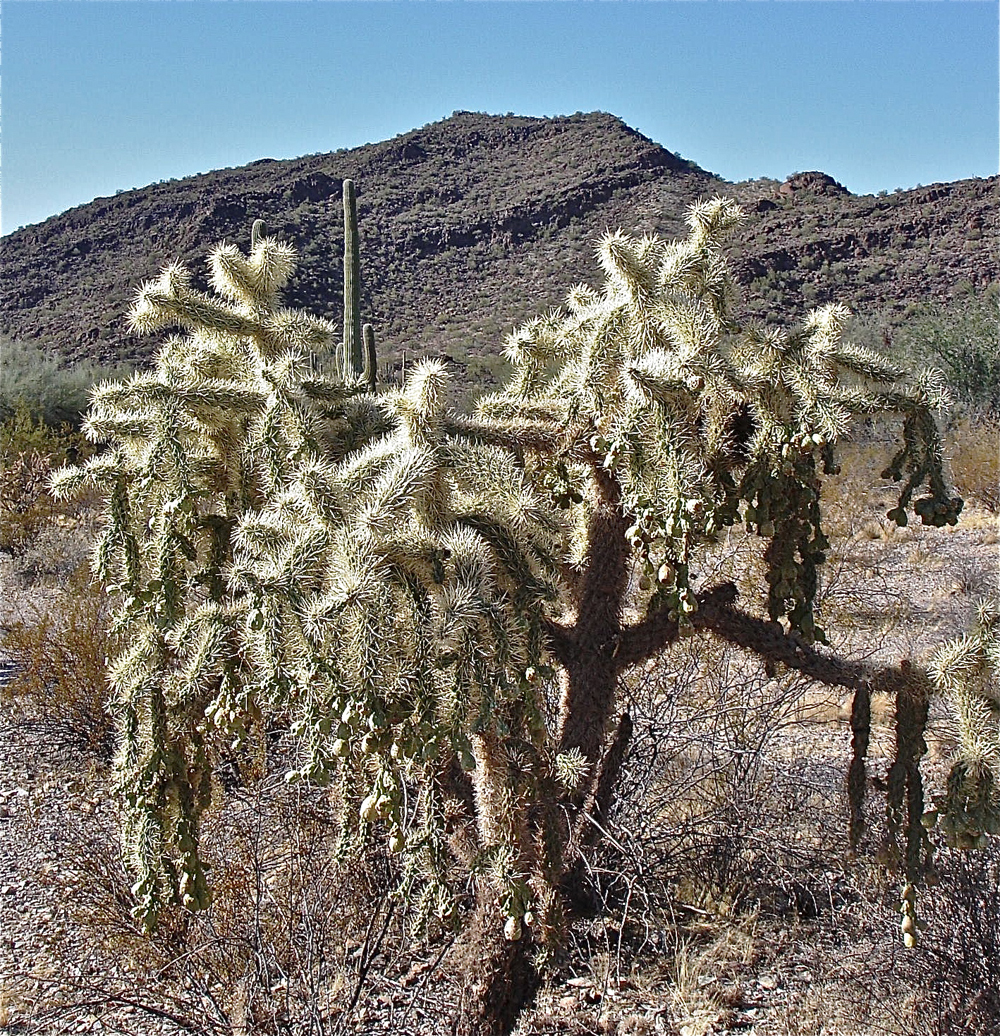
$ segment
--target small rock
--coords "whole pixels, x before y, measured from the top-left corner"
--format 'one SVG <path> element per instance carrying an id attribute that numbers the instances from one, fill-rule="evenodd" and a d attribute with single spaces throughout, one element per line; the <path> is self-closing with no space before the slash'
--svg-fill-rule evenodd
<path id="1" fill-rule="evenodd" d="M 772 990 L 776 989 L 779 983 L 776 976 L 769 974 L 759 976 L 758 983 L 759 987 L 765 990 Z"/>

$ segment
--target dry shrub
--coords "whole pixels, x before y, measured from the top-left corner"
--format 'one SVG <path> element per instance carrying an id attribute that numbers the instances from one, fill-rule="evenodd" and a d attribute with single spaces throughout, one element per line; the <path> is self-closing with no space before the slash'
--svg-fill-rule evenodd
<path id="1" fill-rule="evenodd" d="M 83 528 L 92 517 L 94 497 L 68 502 L 56 501 L 47 490 L 51 472 L 64 464 L 84 459 L 93 453 L 93 448 L 82 435 L 67 425 L 56 428 L 46 424 L 22 406 L 0 424 L 0 552 L 11 555 L 15 578 L 23 586 L 30 586 L 47 576 L 66 578 L 85 558 L 91 530 Z"/>
<path id="2" fill-rule="evenodd" d="M 1000 425 L 995 421 L 984 419 L 976 420 L 966 419 L 959 422 L 948 437 L 948 453 L 953 481 L 957 492 L 964 498 L 975 502 L 993 513 L 1000 513 Z"/>
<path id="3" fill-rule="evenodd" d="M 919 1033 L 931 1036 L 994 1036 L 1000 1028 L 1000 895 L 1000 843 L 995 839 L 984 849 L 966 852 L 947 850 L 938 852 L 939 884 L 923 893 L 918 907 L 926 925 L 917 953 L 905 961 L 915 987 L 924 991 L 918 1009 Z"/>
<path id="4" fill-rule="evenodd" d="M 109 603 L 101 588 L 92 582 L 86 566 L 78 568 L 62 591 L 43 602 L 34 602 L 4 629 L 3 652 L 17 664 L 12 680 L 0 690 L 0 699 L 14 705 L 22 720 L 42 723 L 57 737 L 66 737 L 103 757 L 109 757 L 113 739 L 113 725 L 107 710 L 107 658 L 113 648 Z"/>
<path id="5" fill-rule="evenodd" d="M 48 481 L 52 468 L 49 456 L 38 452 L 20 452 L 6 459 L 0 474 L 0 550 L 15 556 L 23 551 L 58 511 L 58 506 L 47 491 Z"/>
<path id="6" fill-rule="evenodd" d="M 847 849 L 846 780 L 850 735 L 843 695 L 792 672 L 769 675 L 758 658 L 716 640 L 700 636 L 679 643 L 664 656 L 636 669 L 625 679 L 625 705 L 634 723 L 612 834 L 591 866 L 609 904 L 630 897 L 633 905 L 667 917 L 682 903 L 696 911 L 730 914 L 759 911 L 776 916 L 812 917 L 851 895 L 842 862 Z M 818 615 L 842 653 L 857 656 L 855 629 L 843 629 L 845 617 L 856 625 L 866 615 L 891 618 L 902 605 L 883 577 L 857 579 L 853 568 L 835 559 L 817 597 Z M 733 534 L 700 576 L 709 583 L 734 577 L 746 606 L 752 609 L 761 553 L 757 537 Z M 865 629 L 863 649 L 867 656 L 883 645 Z"/>
<path id="7" fill-rule="evenodd" d="M 985 849 L 971 852 L 939 851 L 940 883 L 921 891 L 917 901 L 922 934 L 915 949 L 903 949 L 899 933 L 898 884 L 886 881 L 876 872 L 855 871 L 859 902 L 841 920 L 834 939 L 822 939 L 812 967 L 816 982 L 799 996 L 787 998 L 781 1018 L 783 1036 L 797 1036 L 820 1031 L 883 1034 L 887 1036 L 994 1036 L 1000 1029 L 1000 899 L 995 895 L 1000 874 L 1000 846 L 995 842 Z"/>
<path id="8" fill-rule="evenodd" d="M 891 750 L 891 702 L 876 702 L 869 761 L 872 780 L 865 809 L 868 833 L 853 864 L 848 853 L 846 779 L 850 753 L 849 700 L 787 672 L 770 679 L 755 658 L 700 636 L 679 644 L 664 657 L 632 672 L 627 680 L 625 705 L 635 725 L 608 837 L 589 859 L 590 877 L 605 915 L 574 927 L 574 958 L 604 960 L 612 981 L 658 969 L 678 1032 L 709 1032 L 726 1025 L 748 1025 L 740 997 L 759 1006 L 754 1031 L 775 1036 L 803 1036 L 819 1032 L 878 1033 L 894 1036 L 956 1036 L 962 1029 L 953 1022 L 965 1010 L 994 1011 L 993 1001 L 982 995 L 978 1007 L 958 987 L 959 971 L 935 985 L 919 970 L 952 928 L 970 943 L 969 953 L 997 953 L 968 918 L 976 915 L 957 903 L 956 874 L 944 867 L 935 908 L 926 893 L 920 907 L 931 926 L 914 954 L 902 949 L 896 883 L 872 862 L 884 829 L 885 800 L 876 781 L 885 752 Z M 879 574 L 878 554 L 907 548 L 880 535 L 875 542 L 862 538 L 834 556 L 819 598 L 822 620 L 841 651 L 881 652 L 899 639 L 909 611 L 900 590 Z M 732 538 L 709 580 L 743 574 L 744 600 L 752 607 L 753 539 Z M 978 896 L 981 914 L 997 879 L 982 875 L 967 882 L 967 894 Z M 932 930 L 948 910 L 965 916 Z M 994 979 L 980 973 L 982 989 Z"/>
<path id="9" fill-rule="evenodd" d="M 752 657 L 696 637 L 630 676 L 626 703 L 636 727 L 622 779 L 622 794 L 606 841 L 590 860 L 592 879 L 602 892 L 606 917 L 576 935 L 576 954 L 604 953 L 620 978 L 641 959 L 641 972 L 667 968 L 671 1012 L 681 1032 L 707 1032 L 743 1022 L 739 998 L 767 1007 L 756 1012 L 755 1030 L 766 1036 L 814 1036 L 816 1032 L 882 1034 L 886 1036 L 985 1036 L 1000 1031 L 1000 845 L 978 854 L 940 853 L 940 884 L 920 893 L 918 912 L 926 927 L 916 951 L 902 948 L 897 881 L 875 862 L 875 851 L 885 831 L 885 801 L 876 778 L 891 737 L 891 716 L 873 717 L 869 791 L 865 808 L 867 833 L 854 862 L 848 852 L 846 782 L 850 736 L 843 699 L 789 673 L 770 680 Z M 841 615 L 864 604 L 894 623 L 878 585 L 857 585 L 849 571 L 826 585 L 825 612 L 838 616 L 832 632 L 842 641 Z M 924 767 L 930 788 L 942 778 L 929 761 Z M 721 953 L 734 937 L 747 955 Z"/>
<path id="10" fill-rule="evenodd" d="M 756 1031 L 773 1036 L 812 1036 L 817 1032 L 881 1034 L 885 1036 L 991 1036 L 1000 1030 L 1000 844 L 978 853 L 939 852 L 939 884 L 921 891 L 917 911 L 925 926 L 916 950 L 903 949 L 900 931 L 899 881 L 874 862 L 885 823 L 883 794 L 872 786 L 865 809 L 868 832 L 857 861 L 849 863 L 845 785 L 849 739 L 847 724 L 813 685 L 791 676 L 768 680 L 743 653 L 694 639 L 655 666 L 633 673 L 627 698 L 636 729 L 623 775 L 622 797 L 611 823 L 610 838 L 591 858 L 591 879 L 601 888 L 606 917 L 576 935 L 576 954 L 604 954 L 614 978 L 658 968 L 670 970 L 663 987 L 680 1032 L 707 1032 L 736 1023 L 741 1003 L 768 1004 L 756 1017 Z"/>
<path id="11" fill-rule="evenodd" d="M 280 777 L 268 777 L 247 787 L 236 788 L 209 815 L 203 832 L 215 900 L 208 910 L 194 915 L 178 909 L 164 914 L 155 930 L 148 934 L 131 915 L 135 902 L 120 854 L 113 812 L 69 817 L 59 867 L 48 877 L 71 912 L 65 936 L 53 935 L 48 951 L 58 977 L 44 981 L 30 972 L 12 976 L 21 987 L 34 989 L 25 1032 L 42 1033 L 95 1013 L 109 1031 L 146 1033 L 150 1023 L 171 1022 L 169 1030 L 221 1036 L 309 1033 L 315 1036 L 366 1031 L 358 1018 L 381 975 L 406 972 L 406 913 L 389 895 L 397 877 L 386 855 L 345 858 L 337 853 L 339 804 L 325 790 L 286 785 Z"/>
<path id="12" fill-rule="evenodd" d="M 811 682 L 792 675 L 770 679 L 745 653 L 700 638 L 636 677 L 628 696 L 636 725 L 615 829 L 650 874 L 656 874 L 657 900 L 727 914 L 759 910 L 813 917 L 831 894 L 829 864 L 830 849 L 845 848 L 845 830 L 831 829 L 830 818 L 843 804 L 843 768 L 834 751 L 823 751 L 821 738 L 797 735 L 830 714 L 830 703 L 812 692 Z"/>
<path id="13" fill-rule="evenodd" d="M 895 505 L 898 485 L 880 477 L 897 446 L 898 431 L 884 422 L 872 421 L 853 430 L 848 438 L 838 445 L 836 452 L 840 473 L 822 479 L 822 501 L 825 529 L 832 539 L 845 539 L 862 533 L 870 538 L 881 538 L 886 511 Z"/>

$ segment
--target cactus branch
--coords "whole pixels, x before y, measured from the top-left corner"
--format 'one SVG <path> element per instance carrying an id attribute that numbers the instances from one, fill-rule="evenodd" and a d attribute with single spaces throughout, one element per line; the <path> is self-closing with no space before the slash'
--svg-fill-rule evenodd
<path id="1" fill-rule="evenodd" d="M 866 760 L 870 737 L 871 713 L 871 693 L 868 683 L 862 683 L 855 690 L 852 703 L 851 721 L 852 737 L 852 760 L 850 764 L 847 781 L 849 805 L 849 838 L 852 849 L 857 849 L 864 832 L 864 807 L 866 784 Z"/>
<path id="2" fill-rule="evenodd" d="M 887 862 L 901 870 L 909 883 L 916 883 L 922 876 L 929 847 L 929 839 L 921 821 L 924 811 L 923 785 L 918 763 L 928 749 L 924 737 L 928 716 L 930 683 L 905 662 L 900 668 L 896 691 L 896 753 L 887 777 L 887 809 L 888 827 L 885 846 Z"/>

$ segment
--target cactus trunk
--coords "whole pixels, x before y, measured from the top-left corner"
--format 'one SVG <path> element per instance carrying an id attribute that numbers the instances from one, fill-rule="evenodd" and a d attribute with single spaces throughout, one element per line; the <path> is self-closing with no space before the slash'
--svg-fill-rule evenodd
<path id="1" fill-rule="evenodd" d="M 621 509 L 620 488 L 616 480 L 603 470 L 596 470 L 593 475 L 600 502 L 591 518 L 588 531 L 589 545 L 578 604 L 578 617 L 572 629 L 573 650 L 563 659 L 565 678 L 560 726 L 560 748 L 563 752 L 577 747 L 589 762 L 596 766 L 614 705 L 619 667 L 614 648 L 622 631 L 621 618 L 628 581 L 629 548 L 625 535 L 627 523 Z"/>
<path id="2" fill-rule="evenodd" d="M 506 938 L 504 932 L 505 917 L 490 889 L 484 885 L 477 897 L 476 909 L 467 929 L 456 946 L 452 960 L 456 983 L 462 994 L 458 1015 L 453 1021 L 453 1031 L 460 1036 L 507 1036 L 513 1029 L 520 1013 L 535 998 L 541 980 L 531 961 L 532 942 L 526 937 L 513 941 Z"/>

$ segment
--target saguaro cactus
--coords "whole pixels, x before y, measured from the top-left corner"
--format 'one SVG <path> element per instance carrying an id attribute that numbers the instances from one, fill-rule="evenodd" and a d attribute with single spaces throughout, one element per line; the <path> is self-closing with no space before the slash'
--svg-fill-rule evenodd
<path id="1" fill-rule="evenodd" d="M 364 376 L 370 392 L 375 393 L 377 386 L 377 356 L 375 338 L 373 326 L 369 323 L 364 323 L 363 328 L 364 354 L 365 355 Z"/>
<path id="2" fill-rule="evenodd" d="M 344 281 L 343 377 L 345 382 L 362 378 L 365 366 L 360 309 L 361 280 L 355 185 L 351 179 L 345 179 L 343 183 L 344 233 L 344 259 L 343 263 Z"/>

